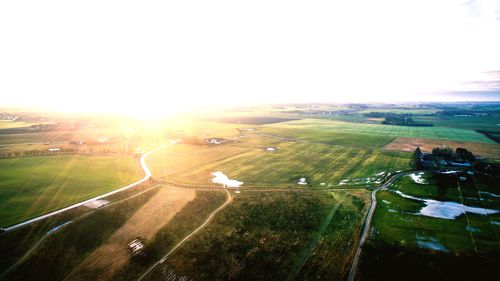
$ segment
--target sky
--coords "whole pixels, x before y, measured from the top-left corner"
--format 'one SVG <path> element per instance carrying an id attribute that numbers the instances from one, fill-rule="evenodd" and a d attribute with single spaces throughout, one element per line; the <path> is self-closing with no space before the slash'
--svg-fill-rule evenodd
<path id="1" fill-rule="evenodd" d="M 297 1 L 293 0 L 213 1 L 126 1 L 87 0 L 83 1 L 0 1 L 0 106 L 41 106 L 71 111 L 133 111 L 145 113 L 162 111 L 175 112 L 191 108 L 225 105 L 246 105 L 267 103 L 328 102 L 384 102 L 446 100 L 500 100 L 500 1 L 453 1 L 445 0 L 385 1 Z"/>

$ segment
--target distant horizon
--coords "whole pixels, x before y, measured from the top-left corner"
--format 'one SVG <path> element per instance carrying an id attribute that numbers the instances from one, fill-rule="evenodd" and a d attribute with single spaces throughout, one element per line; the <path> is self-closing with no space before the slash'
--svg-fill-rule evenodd
<path id="1" fill-rule="evenodd" d="M 28 0 L 29 3 L 12 1 L 0 3 L 0 37 L 4 40 L 0 47 L 0 95 L 1 105 L 32 106 L 77 112 L 137 111 L 141 114 L 175 113 L 205 108 L 246 104 L 333 102 L 379 102 L 500 100 L 500 2 L 483 0 L 471 1 L 364 1 L 318 1 L 314 3 L 278 0 L 237 3 L 229 0 L 176 2 L 152 1 L 147 5 L 112 0 L 69 3 L 60 0 L 38 1 Z"/>

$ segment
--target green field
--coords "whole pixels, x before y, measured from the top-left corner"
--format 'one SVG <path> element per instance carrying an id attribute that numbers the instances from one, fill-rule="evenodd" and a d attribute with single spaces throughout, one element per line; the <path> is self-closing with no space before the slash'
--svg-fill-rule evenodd
<path id="1" fill-rule="evenodd" d="M 369 193 L 365 191 L 349 192 L 345 191 L 327 192 L 257 192 L 245 191 L 235 197 L 234 201 L 216 217 L 204 231 L 198 234 L 153 271 L 147 280 L 164 280 L 166 276 L 196 280 L 337 280 L 345 279 L 358 241 L 359 231 L 369 198 Z M 314 267 L 314 273 L 309 271 Z"/>
<path id="2" fill-rule="evenodd" d="M 437 139 L 494 143 L 494 142 L 485 136 L 472 130 L 443 127 L 419 127 L 370 124 L 353 123 L 319 119 L 305 119 L 301 120 L 279 123 L 262 126 L 260 130 L 266 133 L 280 135 L 299 139 L 345 145 L 375 147 L 379 147 L 389 142 L 396 137 L 426 138 Z"/>
<path id="3" fill-rule="evenodd" d="M 4 120 L 0 120 L 0 129 L 14 128 L 27 127 L 28 127 L 34 124 L 38 124 L 36 123 L 22 122 L 16 121 Z"/>
<path id="4" fill-rule="evenodd" d="M 22 221 L 104 193 L 141 178 L 141 171 L 136 159 L 131 156 L 123 156 L 119 155 L 105 156 L 56 155 L 54 156 L 45 156 L 5 159 L 0 160 L 0 226 L 5 227 Z"/>
<path id="5" fill-rule="evenodd" d="M 150 158 L 153 176 L 158 177 L 164 176 L 168 181 L 192 185 L 200 184 L 207 185 L 211 184 L 212 172 L 221 171 L 231 178 L 244 182 L 244 186 L 298 187 L 297 181 L 305 176 L 310 187 L 361 186 L 378 184 L 391 172 L 408 169 L 409 157 L 408 153 L 393 152 L 311 143 L 284 142 L 276 143 L 271 139 L 276 151 L 267 151 L 258 146 L 251 148 L 256 143 L 261 143 L 252 138 L 251 143 L 240 143 L 215 146 L 198 146 L 179 144 L 166 149 Z"/>
<path id="6" fill-rule="evenodd" d="M 454 219 L 445 219 L 415 214 L 426 205 L 422 202 L 404 198 L 392 191 L 382 191 L 377 194 L 378 206 L 374 218 L 373 225 L 377 231 L 376 240 L 392 245 L 396 244 L 401 246 L 426 248 L 426 246 L 440 248 L 446 251 L 453 251 L 473 253 L 487 253 L 500 251 L 500 214 L 483 215 L 467 213 Z M 500 199 L 485 193 L 495 191 L 493 186 L 476 185 L 474 186 L 461 184 L 459 189 L 457 185 L 442 186 L 428 174 L 423 176 L 425 184 L 417 183 L 407 176 L 400 179 L 395 183 L 392 189 L 400 191 L 412 196 L 437 200 L 445 202 L 456 202 L 463 203 L 467 206 L 500 209 Z"/>
<path id="7" fill-rule="evenodd" d="M 412 118 L 416 121 L 418 121 L 435 124 L 433 125 L 436 126 L 448 127 L 465 129 L 474 130 L 480 129 L 485 130 L 492 130 L 496 131 L 500 130 L 500 114 L 493 114 L 489 116 L 419 116 Z"/>

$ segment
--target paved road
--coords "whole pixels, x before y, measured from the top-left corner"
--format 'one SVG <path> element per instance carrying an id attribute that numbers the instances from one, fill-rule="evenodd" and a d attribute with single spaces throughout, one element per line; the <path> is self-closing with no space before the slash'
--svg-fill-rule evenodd
<path id="1" fill-rule="evenodd" d="M 220 210 L 224 209 L 232 200 L 232 196 L 231 195 L 227 189 L 224 190 L 227 194 L 227 198 L 225 202 L 210 214 L 208 218 L 204 221 L 202 225 L 201 225 L 185 237 L 178 243 L 167 253 L 158 261 L 154 264 L 145 272 L 136 280 L 140 281 L 144 279 L 154 268 L 160 264 L 161 264 L 177 249 L 181 246 L 190 238 L 206 226 Z"/>
<path id="2" fill-rule="evenodd" d="M 371 204 L 364 225 L 361 235 L 359 244 L 350 269 L 348 277 L 348 281 L 354 281 L 355 275 L 358 267 L 360 255 L 362 250 L 362 247 L 366 240 L 371 224 L 372 218 L 377 206 L 377 202 L 376 195 L 378 191 L 382 189 L 386 189 L 392 185 L 394 181 L 401 177 L 410 173 L 413 173 L 417 171 L 408 171 L 404 172 L 401 172 L 394 175 L 383 185 L 373 190 L 371 194 Z"/>
<path id="3" fill-rule="evenodd" d="M 140 165 L 144 172 L 144 177 L 141 179 L 128 185 L 104 194 L 98 196 L 69 206 L 52 212 L 41 216 L 39 216 L 21 223 L 5 228 L 5 231 L 10 231 L 30 224 L 53 216 L 67 211 L 105 197 L 121 192 L 136 186 L 148 180 L 151 176 L 151 172 L 146 164 L 145 159 L 151 154 L 157 151 L 173 144 L 169 144 L 163 145 L 148 152 L 142 155 L 140 159 Z"/>

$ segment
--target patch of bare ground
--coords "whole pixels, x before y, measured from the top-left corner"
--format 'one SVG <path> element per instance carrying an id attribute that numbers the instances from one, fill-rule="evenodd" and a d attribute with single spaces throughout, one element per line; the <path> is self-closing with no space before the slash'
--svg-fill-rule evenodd
<path id="1" fill-rule="evenodd" d="M 124 266 L 127 264 L 132 255 L 128 250 L 128 243 L 139 237 L 146 242 L 153 237 L 155 233 L 168 223 L 182 208 L 195 198 L 196 194 L 195 190 L 165 187 L 161 189 L 143 206 L 119 229 L 110 237 L 110 239 L 84 259 L 64 280 L 112 280 L 113 275 Z"/>
<path id="2" fill-rule="evenodd" d="M 466 148 L 471 151 L 476 155 L 479 155 L 483 157 L 496 158 L 500 158 L 500 144 L 494 144 L 475 142 L 464 142 L 456 141 L 442 140 L 419 138 L 404 138 L 400 137 L 391 142 L 384 147 L 384 149 L 389 150 L 409 151 L 413 151 L 419 146 L 423 152 L 431 152 L 433 148 L 441 146 L 448 146 L 454 149 L 458 147 Z"/>
<path id="3" fill-rule="evenodd" d="M 365 123 L 369 123 L 378 124 L 382 123 L 385 119 L 386 118 L 367 118 L 365 121 Z"/>

